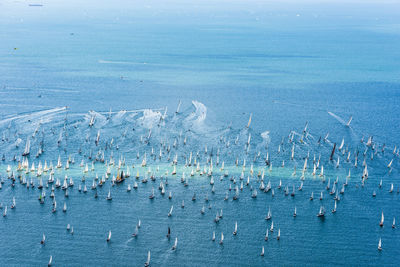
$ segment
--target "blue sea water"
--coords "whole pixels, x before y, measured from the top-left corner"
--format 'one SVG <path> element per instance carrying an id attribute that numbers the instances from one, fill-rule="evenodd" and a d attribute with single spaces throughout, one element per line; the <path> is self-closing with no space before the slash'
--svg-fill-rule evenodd
<path id="1" fill-rule="evenodd" d="M 152 254 L 152 265 L 204 266 L 283 265 L 394 265 L 400 260 L 397 252 L 400 242 L 398 230 L 391 228 L 391 220 L 400 214 L 399 194 L 388 192 L 390 183 L 399 188 L 399 157 L 391 154 L 399 139 L 400 87 L 400 5 L 396 1 L 338 2 L 317 3 L 312 1 L 289 2 L 239 1 L 210 1 L 190 3 L 183 1 L 115 2 L 39 1 L 44 6 L 29 6 L 29 1 L 6 1 L 0 3 L 0 131 L 11 139 L 17 130 L 23 142 L 17 150 L 10 142 L 2 141 L 0 152 L 7 156 L 1 167 L 5 183 L 0 192 L 0 202 L 6 205 L 16 195 L 17 208 L 0 221 L 0 259 L 4 265 L 46 265 L 51 254 L 55 265 L 142 265 L 150 249 Z M 186 189 L 180 182 L 180 174 L 170 177 L 167 191 L 175 192 L 172 200 L 158 195 L 152 202 L 148 198 L 152 187 L 158 188 L 159 181 L 140 184 L 138 190 L 127 194 L 125 185 L 113 187 L 113 202 L 105 201 L 110 181 L 100 190 L 96 201 L 91 190 L 86 194 L 76 191 L 82 175 L 77 165 L 69 174 L 77 181 L 68 198 L 68 213 L 60 211 L 64 200 L 61 190 L 56 192 L 59 208 L 58 214 L 52 214 L 50 199 L 42 206 L 37 201 L 39 191 L 18 185 L 12 190 L 5 170 L 14 154 L 21 155 L 26 138 L 35 130 L 25 118 L 43 119 L 49 144 L 41 159 L 30 158 L 30 162 L 56 161 L 60 154 L 64 163 L 70 153 L 76 156 L 76 165 L 88 156 L 79 156 L 77 152 L 87 134 L 94 138 L 100 129 L 104 140 L 114 137 L 121 145 L 114 158 L 125 155 L 128 164 L 140 165 L 144 152 L 150 153 L 151 147 L 137 141 L 139 135 L 131 133 L 132 142 L 119 138 L 119 134 L 133 125 L 140 134 L 147 135 L 147 130 L 136 117 L 120 113 L 113 115 L 115 120 L 103 127 L 81 130 L 87 123 L 89 111 L 160 109 L 168 108 L 165 132 L 154 130 L 154 136 L 175 138 L 181 132 L 193 131 L 193 139 L 203 142 L 187 144 L 195 151 L 204 149 L 204 144 L 217 147 L 215 138 L 223 133 L 233 141 L 239 131 L 246 140 L 243 128 L 252 114 L 251 132 L 254 142 L 261 145 L 251 151 L 252 156 L 259 149 L 264 158 L 266 151 L 260 133 L 269 131 L 269 150 L 274 170 L 265 176 L 275 189 L 275 197 L 258 191 L 258 199 L 252 199 L 248 187 L 242 192 L 239 201 L 223 201 L 230 179 L 219 180 L 220 172 L 215 178 L 216 194 L 210 192 L 209 178 L 196 175 Z M 311 190 L 317 195 L 327 184 L 307 174 L 303 189 L 293 198 L 276 189 L 280 178 L 284 185 L 300 185 L 300 171 L 307 151 L 322 153 L 331 182 L 339 175 L 340 185 L 351 168 L 352 177 L 335 215 L 329 213 L 334 204 L 326 189 L 323 203 L 328 213 L 323 223 L 316 216 L 321 200 L 308 201 Z M 373 136 L 379 148 L 386 143 L 387 151 L 368 162 L 369 178 L 361 188 L 361 167 L 355 168 L 342 157 L 339 170 L 327 159 L 333 142 L 340 143 L 343 137 L 353 153 L 355 148 L 365 151 L 359 140 Z M 301 132 L 307 120 L 312 137 L 307 148 L 298 143 L 299 158 L 293 163 L 289 159 L 291 144 L 285 144 L 286 151 L 281 156 L 276 153 L 279 144 L 292 131 Z M 71 122 L 81 127 L 72 133 L 67 153 L 56 146 L 66 112 L 38 116 L 37 112 L 67 106 Z M 193 111 L 192 99 L 203 103 L 207 109 L 206 122 L 198 127 L 189 119 Z M 268 242 L 264 241 L 265 232 L 271 223 L 263 220 L 270 205 L 276 229 Z M 235 156 L 221 147 L 232 175 L 238 179 L 241 169 L 234 166 Z M 182 101 L 182 115 L 177 119 L 191 123 L 173 124 L 173 117 L 178 101 Z M 213 208 L 204 215 L 199 214 L 207 191 Z M 328 133 L 331 142 L 318 151 L 316 141 Z M 138 239 L 130 238 L 138 218 L 143 222 Z M 248 158 L 247 173 L 253 158 L 236 148 L 240 160 Z M 213 222 L 216 212 L 223 207 L 224 217 L 218 225 Z M 162 171 L 173 168 L 165 161 L 150 163 L 153 169 L 160 163 Z M 382 229 L 378 225 L 382 210 L 387 223 Z M 175 236 L 179 238 L 178 251 L 170 250 Z M 76 231 L 72 237 L 65 229 L 70 222 Z M 266 165 L 260 160 L 253 164 L 257 172 Z M 39 244 L 43 231 L 48 238 L 45 247 Z M 225 235 L 224 246 L 217 244 L 221 230 Z M 232 236 L 234 221 L 238 222 L 239 235 Z M 111 244 L 104 241 L 110 228 L 113 234 Z M 164 238 L 169 225 L 173 231 L 171 240 Z M 350 129 L 342 125 L 351 115 L 353 119 Z M 181 166 L 183 154 L 191 149 L 182 147 L 179 152 Z M 173 217 L 166 217 L 171 204 L 175 207 Z M 394 157 L 392 173 L 385 166 Z M 286 163 L 287 172 L 279 170 L 283 158 Z M 275 240 L 277 228 L 281 228 L 281 241 Z M 94 175 L 92 171 L 85 182 L 89 187 Z M 293 166 L 297 166 L 298 177 L 291 177 Z M 382 237 L 383 250 L 378 253 L 377 244 Z M 217 235 L 217 242 L 210 241 L 213 230 Z M 297 207 L 298 217 L 293 218 L 293 206 Z M 192 203 L 193 192 L 197 192 L 198 200 Z M 256 175 L 251 185 L 259 187 Z M 186 204 L 184 209 L 179 208 L 182 198 Z M 376 185 L 384 178 L 382 190 Z M 56 174 L 61 180 L 65 173 L 61 171 Z M 223 131 L 230 123 L 233 131 Z M 377 198 L 372 198 L 372 190 L 377 190 Z M 264 245 L 265 257 L 259 256 Z M 31 148 L 36 154 L 37 142 Z M 134 157 L 139 150 L 141 159 Z"/>

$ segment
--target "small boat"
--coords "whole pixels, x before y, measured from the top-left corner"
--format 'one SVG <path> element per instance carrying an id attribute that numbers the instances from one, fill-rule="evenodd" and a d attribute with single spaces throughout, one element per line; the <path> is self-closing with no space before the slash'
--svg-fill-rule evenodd
<path id="1" fill-rule="evenodd" d="M 67 224 L 67 231 L 71 230 L 70 229 L 70 224 Z"/>
<path id="2" fill-rule="evenodd" d="M 215 231 L 213 231 L 212 240 L 213 241 L 215 241 Z"/>
<path id="3" fill-rule="evenodd" d="M 325 213 L 325 211 L 323 207 L 321 206 L 319 211 L 317 215 L 317 217 L 324 217 Z"/>
<path id="4" fill-rule="evenodd" d="M 376 193 L 374 189 L 372 196 L 375 197 L 376 197 Z"/>
<path id="5" fill-rule="evenodd" d="M 393 186 L 394 188 L 393 183 L 391 183 L 391 186 L 389 192 L 390 193 L 394 192 L 393 191 Z"/>
<path id="6" fill-rule="evenodd" d="M 106 200 L 110 200 L 111 202 L 112 198 L 110 188 L 107 196 L 106 199 Z"/>
<path id="7" fill-rule="evenodd" d="M 205 212 L 205 207 L 204 204 L 201 210 L 201 214 L 204 214 Z"/>
<path id="8" fill-rule="evenodd" d="M 53 206 L 52 213 L 55 213 L 57 210 L 56 211 L 57 203 L 58 202 L 54 201 Z"/>
<path id="9" fill-rule="evenodd" d="M 174 205 L 172 205 L 168 214 L 168 217 L 172 216 L 173 206 Z"/>
<path id="10" fill-rule="evenodd" d="M 221 238 L 219 244 L 223 244 L 224 236 L 222 232 L 221 233 Z"/>
<path id="11" fill-rule="evenodd" d="M 313 199 L 313 193 L 312 191 L 310 198 L 311 202 Z"/>
<path id="12" fill-rule="evenodd" d="M 395 228 L 395 216 L 393 219 L 392 228 Z"/>
<path id="13" fill-rule="evenodd" d="M 237 222 L 235 222 L 235 226 L 234 230 L 233 235 L 237 235 Z"/>
<path id="14" fill-rule="evenodd" d="M 295 207 L 293 217 L 296 217 L 297 215 L 297 210 L 295 205 Z"/>
<path id="15" fill-rule="evenodd" d="M 12 209 L 13 209 L 17 206 L 16 205 L 15 197 L 13 197 L 11 208 Z"/>
<path id="16" fill-rule="evenodd" d="M 63 211 L 64 212 L 68 211 L 67 210 L 67 207 L 66 202 L 64 202 Z"/>
<path id="17" fill-rule="evenodd" d="M 40 243 L 43 244 L 45 244 L 45 240 L 46 238 L 44 232 L 43 234 L 42 239 Z"/>
<path id="18" fill-rule="evenodd" d="M 332 213 L 335 213 L 336 211 L 337 206 L 337 202 L 335 199 L 334 205 L 334 209 L 333 207 Z"/>
<path id="19" fill-rule="evenodd" d="M 128 183 L 127 192 L 130 192 L 131 190 L 131 185 L 129 184 Z"/>
<path id="20" fill-rule="evenodd" d="M 150 266 L 150 263 L 151 255 L 149 250 L 148 253 L 147 260 L 144 265 L 146 267 Z"/>
<path id="21" fill-rule="evenodd" d="M 48 266 L 51 266 L 52 265 L 52 261 L 53 259 L 51 255 L 48 263 Z"/>
<path id="22" fill-rule="evenodd" d="M 70 233 L 72 236 L 74 233 L 74 229 L 72 225 Z"/>
<path id="23" fill-rule="evenodd" d="M 274 227 L 273 221 L 272 221 L 270 229 L 271 233 L 272 231 L 273 233 Z"/>
<path id="24" fill-rule="evenodd" d="M 137 237 L 138 233 L 138 229 L 139 229 L 137 225 L 136 224 L 135 231 L 132 235 L 132 237 Z"/>
<path id="25" fill-rule="evenodd" d="M 269 232 L 267 228 L 265 236 L 265 241 L 269 240 L 268 239 L 268 234 Z"/>
<path id="26" fill-rule="evenodd" d="M 379 224 L 380 227 L 383 227 L 384 221 L 384 215 L 382 211 L 381 220 Z"/>
<path id="27" fill-rule="evenodd" d="M 168 227 L 168 232 L 166 236 L 168 238 L 170 238 L 171 232 L 170 227 Z"/>
<path id="28" fill-rule="evenodd" d="M 262 250 L 260 255 L 263 256 L 264 256 L 264 246 L 262 246 Z"/>
<path id="29" fill-rule="evenodd" d="M 178 241 L 178 240 L 176 236 L 174 244 L 172 248 L 172 250 L 176 250 Z"/>
<path id="30" fill-rule="evenodd" d="M 280 229 L 278 229 L 277 241 L 278 240 L 280 240 Z"/>
<path id="31" fill-rule="evenodd" d="M 323 200 L 323 192 L 321 190 L 320 196 L 320 200 Z"/>
<path id="32" fill-rule="evenodd" d="M 108 234 L 107 241 L 108 243 L 111 239 L 111 234 L 112 236 L 111 229 Z"/>
<path id="33" fill-rule="evenodd" d="M 381 237 L 379 240 L 378 246 L 378 250 L 381 251 L 382 250 Z"/>
<path id="34" fill-rule="evenodd" d="M 181 207 L 182 208 L 184 208 L 185 207 L 184 200 L 182 200 Z"/>
<path id="35" fill-rule="evenodd" d="M 269 207 L 269 209 L 267 215 L 265 218 L 265 220 L 270 220 L 272 217 L 271 211 Z"/>
<path id="36" fill-rule="evenodd" d="M 150 196 L 149 195 L 149 199 L 154 199 L 155 197 L 154 188 L 152 188 L 152 192 Z"/>

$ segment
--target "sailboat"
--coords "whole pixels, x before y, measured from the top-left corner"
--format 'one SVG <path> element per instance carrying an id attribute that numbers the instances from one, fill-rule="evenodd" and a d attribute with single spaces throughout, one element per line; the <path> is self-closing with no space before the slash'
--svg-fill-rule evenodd
<path id="1" fill-rule="evenodd" d="M 234 230 L 233 235 L 237 235 L 237 222 L 235 222 L 235 226 Z"/>
<path id="2" fill-rule="evenodd" d="M 68 211 L 67 210 L 67 207 L 66 202 L 64 202 L 63 211 L 64 212 Z"/>
<path id="3" fill-rule="evenodd" d="M 28 156 L 30 153 L 30 140 L 28 136 L 27 140 L 24 152 L 23 152 L 22 156 Z"/>
<path id="4" fill-rule="evenodd" d="M 108 242 L 111 240 L 111 236 L 112 234 L 110 229 L 109 231 L 107 239 L 107 243 Z"/>
<path id="5" fill-rule="evenodd" d="M 392 228 L 395 228 L 395 216 L 393 219 Z"/>
<path id="6" fill-rule="evenodd" d="M 169 218 L 172 214 L 173 209 L 173 205 L 172 205 L 168 214 L 168 216 Z"/>
<path id="7" fill-rule="evenodd" d="M 268 234 L 269 232 L 267 228 L 265 236 L 265 241 L 269 240 L 268 239 Z"/>
<path id="8" fill-rule="evenodd" d="M 106 199 L 111 201 L 112 199 L 110 188 L 107 196 Z"/>
<path id="9" fill-rule="evenodd" d="M 213 241 L 215 241 L 215 231 L 213 231 L 212 240 Z"/>
<path id="10" fill-rule="evenodd" d="M 147 260 L 144 265 L 146 267 L 148 267 L 150 264 L 151 254 L 149 250 L 148 252 Z"/>
<path id="11" fill-rule="evenodd" d="M 260 255 L 263 256 L 264 256 L 264 246 L 262 246 L 262 250 Z"/>
<path id="12" fill-rule="evenodd" d="M 3 217 L 6 217 L 7 213 L 7 207 L 6 205 L 3 213 Z"/>
<path id="13" fill-rule="evenodd" d="M 132 237 L 137 237 L 138 233 L 138 229 L 139 229 L 137 225 L 136 224 L 135 231 L 132 235 Z"/>
<path id="14" fill-rule="evenodd" d="M 393 186 L 394 188 L 393 183 L 391 183 L 391 186 L 389 192 L 392 193 L 393 191 Z"/>
<path id="15" fill-rule="evenodd" d="M 335 199 L 334 206 L 334 210 L 333 208 L 332 213 L 335 213 L 336 211 L 337 206 L 337 202 Z"/>
<path id="16" fill-rule="evenodd" d="M 267 215 L 265 218 L 265 220 L 270 220 L 272 217 L 271 211 L 269 207 L 269 209 Z"/>
<path id="17" fill-rule="evenodd" d="M 313 199 L 313 193 L 312 191 L 310 198 L 311 202 Z"/>
<path id="18" fill-rule="evenodd" d="M 11 208 L 12 209 L 13 209 L 17 206 L 16 205 L 15 197 L 13 197 Z"/>
<path id="19" fill-rule="evenodd" d="M 172 248 L 172 250 L 176 250 L 178 241 L 178 240 L 176 236 L 174 244 Z"/>
<path id="20" fill-rule="evenodd" d="M 274 227 L 273 221 L 272 221 L 270 229 L 271 233 L 272 231 L 273 233 Z"/>
<path id="21" fill-rule="evenodd" d="M 48 266 L 51 266 L 52 264 L 52 259 L 53 259 L 51 255 L 48 263 Z"/>
<path id="22" fill-rule="evenodd" d="M 297 215 L 297 210 L 295 205 L 295 207 L 293 217 L 296 217 Z"/>
<path id="23" fill-rule="evenodd" d="M 277 240 L 280 240 L 280 227 L 278 230 Z"/>
<path id="24" fill-rule="evenodd" d="M 219 244 L 223 244 L 224 236 L 222 232 L 221 233 L 221 238 Z"/>
<path id="25" fill-rule="evenodd" d="M 45 244 L 45 240 L 46 238 L 44 232 L 43 234 L 42 239 L 40 243 L 43 244 Z"/>
<path id="26" fill-rule="evenodd" d="M 384 219 L 384 215 L 382 211 L 381 220 L 379 224 L 380 227 L 383 227 Z"/>
<path id="27" fill-rule="evenodd" d="M 378 250 L 381 251 L 382 250 L 381 237 L 379 240 L 378 246 Z"/>
<path id="28" fill-rule="evenodd" d="M 169 238 L 171 234 L 170 226 L 169 228 L 168 226 L 168 231 L 166 237 Z"/>
<path id="29" fill-rule="evenodd" d="M 325 211 L 323 207 L 321 206 L 318 215 L 317 213 L 317 217 L 324 217 L 325 213 Z"/>
<path id="30" fill-rule="evenodd" d="M 155 195 L 154 190 L 154 188 L 152 188 L 152 192 L 150 196 L 149 195 L 149 199 L 154 199 Z"/>

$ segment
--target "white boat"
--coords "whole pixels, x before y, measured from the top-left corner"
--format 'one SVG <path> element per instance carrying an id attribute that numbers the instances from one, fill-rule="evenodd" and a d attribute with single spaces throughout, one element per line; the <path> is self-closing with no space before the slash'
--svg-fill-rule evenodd
<path id="1" fill-rule="evenodd" d="M 221 238 L 219 243 L 222 244 L 223 244 L 224 236 L 222 232 L 221 233 Z"/>
<path id="2" fill-rule="evenodd" d="M 268 239 L 268 234 L 269 232 L 267 228 L 265 236 L 265 241 L 269 240 Z"/>
<path id="3" fill-rule="evenodd" d="M 233 235 L 237 235 L 237 222 L 235 222 L 235 226 L 234 230 Z"/>
<path id="4" fill-rule="evenodd" d="M 64 202 L 63 211 L 64 212 L 68 211 L 67 210 L 67 207 L 66 202 Z"/>
<path id="5" fill-rule="evenodd" d="M 52 259 L 53 259 L 51 255 L 48 263 L 48 266 L 51 266 L 52 264 Z"/>
<path id="6" fill-rule="evenodd" d="M 378 246 L 378 250 L 382 250 L 381 237 L 379 240 Z"/>
<path id="7" fill-rule="evenodd" d="M 215 231 L 213 231 L 212 240 L 213 241 L 215 241 Z"/>
<path id="8" fill-rule="evenodd" d="M 337 206 L 337 202 L 335 199 L 334 206 L 334 210 L 333 208 L 332 213 L 335 213 L 336 211 Z"/>
<path id="9" fill-rule="evenodd" d="M 265 218 L 265 220 L 270 220 L 272 218 L 272 214 L 270 208 L 269 209 L 267 215 Z"/>
<path id="10" fill-rule="evenodd" d="M 392 228 L 395 228 L 395 216 L 393 219 Z"/>
<path id="11" fill-rule="evenodd" d="M 111 229 L 108 234 L 107 241 L 108 243 L 111 239 L 111 234 L 112 236 Z"/>
<path id="12" fill-rule="evenodd" d="M 7 215 L 7 206 L 5 206 L 3 214 L 3 217 L 6 217 Z"/>
<path id="13" fill-rule="evenodd" d="M 272 231 L 273 233 L 274 227 L 273 221 L 272 221 L 270 229 L 271 233 Z"/>
<path id="14" fill-rule="evenodd" d="M 16 205 L 15 197 L 13 197 L 11 208 L 12 209 L 13 209 L 17 206 Z"/>
<path id="15" fill-rule="evenodd" d="M 172 248 L 172 250 L 176 250 L 178 241 L 178 240 L 176 236 L 174 244 Z"/>
<path id="16" fill-rule="evenodd" d="M 262 246 L 262 250 L 260 255 L 263 256 L 264 256 L 264 246 Z"/>
<path id="17" fill-rule="evenodd" d="M 389 192 L 392 193 L 393 191 L 393 186 L 394 188 L 393 183 L 391 183 L 391 186 Z"/>
<path id="18" fill-rule="evenodd" d="M 325 211 L 323 207 L 321 206 L 319 211 L 317 215 L 317 217 L 324 217 L 325 213 Z"/>
<path id="19" fill-rule="evenodd" d="M 297 210 L 295 205 L 294 212 L 293 216 L 296 217 L 297 215 Z"/>
<path id="20" fill-rule="evenodd" d="M 110 188 L 106 199 L 108 200 L 112 200 L 112 198 L 111 193 Z"/>
<path id="21" fill-rule="evenodd" d="M 41 244 L 44 244 L 45 243 L 45 239 L 46 239 L 45 235 L 43 232 L 42 241 L 41 239 Z"/>
<path id="22" fill-rule="evenodd" d="M 384 216 L 383 211 L 381 215 L 381 220 L 379 224 L 380 227 L 383 227 L 384 221 Z"/>
<path id="23" fill-rule="evenodd" d="M 172 216 L 173 209 L 173 205 L 172 205 L 168 214 L 168 217 Z"/>
<path id="24" fill-rule="evenodd" d="M 278 229 L 277 241 L 278 240 L 280 240 L 280 229 Z"/>
<path id="25" fill-rule="evenodd" d="M 147 260 L 144 265 L 146 267 L 150 266 L 150 264 L 151 254 L 149 250 L 148 253 Z"/>

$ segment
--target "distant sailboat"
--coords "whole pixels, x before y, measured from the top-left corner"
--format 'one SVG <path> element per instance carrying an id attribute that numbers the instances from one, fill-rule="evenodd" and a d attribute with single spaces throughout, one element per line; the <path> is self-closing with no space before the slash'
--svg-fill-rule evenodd
<path id="1" fill-rule="evenodd" d="M 172 248 L 172 250 L 176 250 L 177 248 L 177 246 L 178 240 L 176 236 L 174 244 Z"/>
<path id="2" fill-rule="evenodd" d="M 149 250 L 148 253 L 147 260 L 144 265 L 146 267 L 150 266 L 150 264 L 151 254 Z"/>
<path id="3" fill-rule="evenodd" d="M 45 244 L 45 240 L 46 238 L 44 232 L 43 234 L 42 239 L 40 243 L 43 244 Z"/>
<path id="4" fill-rule="evenodd" d="M 233 235 L 237 235 L 237 222 L 235 222 L 235 226 L 234 230 Z"/>
<path id="5" fill-rule="evenodd" d="M 379 251 L 382 250 L 381 238 L 380 237 L 378 245 L 378 249 Z"/>
<path id="6" fill-rule="evenodd" d="M 51 266 L 52 265 L 52 261 L 53 259 L 51 255 L 48 263 L 48 266 Z"/>
<path id="7" fill-rule="evenodd" d="M 379 224 L 380 227 L 383 227 L 384 221 L 384 216 L 383 211 L 381 215 L 381 220 Z"/>
<path id="8" fill-rule="evenodd" d="M 110 229 L 109 231 L 107 239 L 107 243 L 108 242 L 111 240 L 111 236 L 112 234 Z"/>

